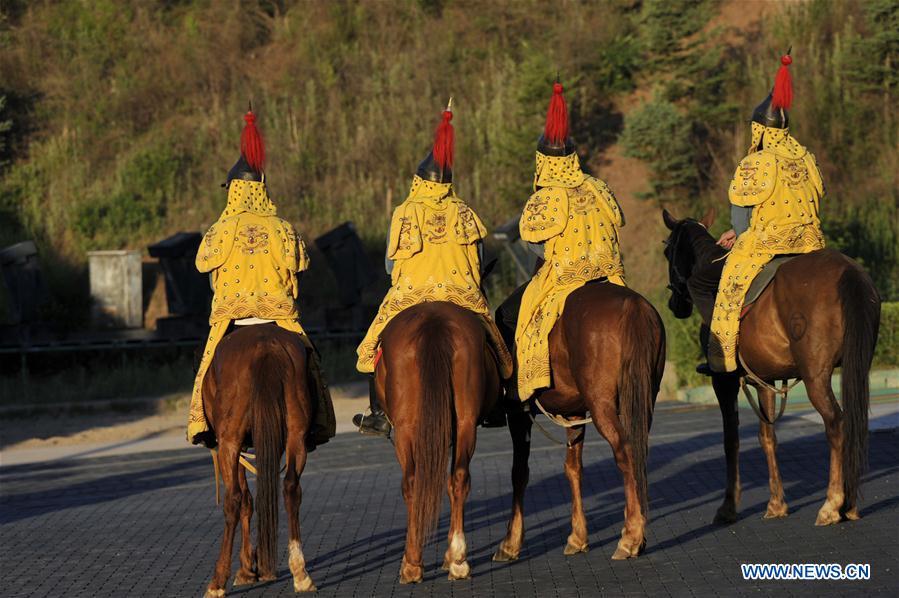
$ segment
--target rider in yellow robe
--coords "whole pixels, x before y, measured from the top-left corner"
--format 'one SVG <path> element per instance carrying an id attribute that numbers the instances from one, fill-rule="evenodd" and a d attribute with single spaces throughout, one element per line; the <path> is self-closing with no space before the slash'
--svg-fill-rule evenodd
<path id="1" fill-rule="evenodd" d="M 551 386 L 551 376 L 548 339 L 551 330 L 562 314 L 568 295 L 585 284 L 602 278 L 624 287 L 624 272 L 619 247 L 618 230 L 624 223 L 623 214 L 612 192 L 604 182 L 583 172 L 572 141 L 567 134 L 568 126 L 561 85 L 556 83 L 548 114 L 546 129 L 538 142 L 533 193 L 526 205 L 519 223 L 520 236 L 544 262 L 529 283 L 512 294 L 497 312 L 504 331 L 514 329 L 517 364 L 517 393 L 520 400 L 528 400 L 537 389 Z"/>
<path id="2" fill-rule="evenodd" d="M 449 301 L 481 315 L 488 335 L 497 351 L 502 377 L 511 376 L 512 366 L 511 357 L 491 317 L 489 308 L 481 287 L 481 262 L 482 242 L 486 235 L 486 229 L 475 212 L 454 193 L 451 152 L 445 157 L 445 137 L 452 139 L 451 112 L 448 106 L 438 130 L 434 148 L 419 166 L 414 176 L 408 197 L 393 213 L 388 236 L 386 263 L 392 283 L 366 335 L 357 350 L 358 357 L 357 368 L 362 373 L 374 373 L 378 356 L 381 334 L 389 322 L 404 309 L 426 301 Z M 358 415 L 353 419 L 363 432 L 374 434 L 389 434 L 390 425 L 372 393 L 370 415 Z"/>
<path id="3" fill-rule="evenodd" d="M 709 349 L 709 365 L 714 372 L 731 372 L 737 369 L 737 345 L 741 310 L 750 284 L 763 267 L 777 255 L 808 253 L 825 247 L 819 216 L 819 203 L 824 193 L 822 178 L 814 156 L 789 134 L 787 110 L 792 96 L 791 88 L 785 101 L 783 87 L 778 81 L 774 91 L 754 111 L 751 125 L 752 139 L 748 155 L 738 165 L 729 189 L 729 196 L 735 221 L 749 221 L 742 227 L 735 222 L 735 230 L 723 234 L 719 243 L 726 246 L 736 239 L 725 263 L 714 304 Z M 792 62 L 788 54 L 782 58 L 782 72 Z"/>
<path id="4" fill-rule="evenodd" d="M 243 138 L 250 137 L 254 141 L 249 145 L 242 143 L 241 157 L 228 174 L 226 207 L 218 220 L 206 233 L 196 255 L 196 268 L 203 273 L 209 273 L 214 294 L 209 322 L 210 331 L 198 369 L 192 394 L 187 435 L 190 442 L 215 445 L 214 431 L 210 430 L 205 415 L 202 398 L 203 380 L 215 354 L 216 347 L 233 325 L 251 325 L 272 323 L 298 334 L 309 350 L 309 369 L 314 381 L 311 391 L 317 395 L 318 404 L 312 442 L 320 445 L 335 434 L 335 420 L 331 400 L 322 378 L 315 352 L 299 321 L 297 305 L 299 274 L 308 268 L 309 261 L 304 244 L 290 223 L 278 217 L 276 207 L 269 197 L 262 172 L 264 156 L 260 137 L 255 129 L 254 115 L 249 111 Z"/>

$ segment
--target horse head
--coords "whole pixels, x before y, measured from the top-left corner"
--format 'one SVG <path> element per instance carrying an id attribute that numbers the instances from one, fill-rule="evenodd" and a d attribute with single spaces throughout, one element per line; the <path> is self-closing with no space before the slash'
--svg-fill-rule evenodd
<path id="1" fill-rule="evenodd" d="M 662 217 L 666 226 L 671 232 L 669 236 L 664 242 L 665 246 L 664 253 L 669 266 L 669 280 L 668 289 L 672 291 L 667 305 L 677 319 L 684 319 L 690 316 L 693 310 L 693 301 L 690 295 L 687 282 L 691 276 L 697 261 L 693 240 L 698 233 L 708 236 L 707 228 L 713 224 L 715 217 L 715 208 L 711 208 L 701 220 L 688 219 L 678 220 L 667 209 L 663 209 Z"/>

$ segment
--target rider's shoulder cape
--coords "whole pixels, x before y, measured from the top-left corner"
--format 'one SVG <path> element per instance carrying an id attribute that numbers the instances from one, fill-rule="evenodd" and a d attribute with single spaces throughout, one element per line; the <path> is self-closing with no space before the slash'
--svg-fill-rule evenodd
<path id="1" fill-rule="evenodd" d="M 742 207 L 749 207 L 757 205 L 767 200 L 772 194 L 777 184 L 777 156 L 769 150 L 761 150 L 748 155 L 739 163 L 729 188 L 729 199 L 732 204 Z"/>
<path id="2" fill-rule="evenodd" d="M 756 206 L 770 198 L 782 188 L 791 192 L 808 195 L 807 199 L 824 196 L 823 180 L 814 155 L 790 136 L 758 151 L 751 153 L 742 160 L 736 170 L 729 189 L 729 198 L 732 204 L 743 207 Z"/>
<path id="3" fill-rule="evenodd" d="M 519 227 L 520 236 L 524 241 L 534 243 L 541 243 L 563 232 L 567 224 L 569 208 L 568 194 L 566 188 L 556 187 L 544 187 L 532 194 L 526 204 L 520 220 Z"/>
<path id="4" fill-rule="evenodd" d="M 198 249 L 195 263 L 198 270 L 203 273 L 212 271 L 224 265 L 230 256 L 235 242 L 240 233 L 241 224 L 252 227 L 256 220 L 263 220 L 267 225 L 272 227 L 272 233 L 282 242 L 277 244 L 280 249 L 280 255 L 272 255 L 273 259 L 284 266 L 289 272 L 300 272 L 308 269 L 309 259 L 305 244 L 290 223 L 276 216 L 263 216 L 247 213 L 221 217 L 206 233 Z"/>
<path id="5" fill-rule="evenodd" d="M 433 229 L 446 229 L 457 245 L 469 245 L 484 239 L 488 232 L 476 213 L 463 201 L 454 197 L 445 199 L 438 205 L 428 202 L 406 201 L 395 209 L 391 221 L 387 257 L 393 260 L 410 258 L 422 250 L 424 241 L 423 233 Z"/>

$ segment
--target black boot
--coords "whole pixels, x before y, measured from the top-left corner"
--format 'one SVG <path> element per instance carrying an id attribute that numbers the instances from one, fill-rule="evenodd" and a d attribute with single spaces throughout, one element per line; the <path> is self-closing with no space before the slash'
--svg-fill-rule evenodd
<path id="1" fill-rule="evenodd" d="M 353 422 L 359 429 L 361 434 L 383 436 L 389 438 L 392 430 L 392 426 L 378 402 L 375 393 L 374 380 L 373 376 L 369 379 L 370 403 L 369 414 L 357 414 L 353 416 Z"/>
<path id="2" fill-rule="evenodd" d="M 506 426 L 506 414 L 501 404 L 501 400 L 498 400 L 492 410 L 484 417 L 480 423 L 481 426 L 485 428 L 500 428 Z"/>

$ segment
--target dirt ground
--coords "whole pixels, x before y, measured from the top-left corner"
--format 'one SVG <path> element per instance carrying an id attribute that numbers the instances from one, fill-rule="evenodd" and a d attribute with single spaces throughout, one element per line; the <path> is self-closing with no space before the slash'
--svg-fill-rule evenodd
<path id="1" fill-rule="evenodd" d="M 3 417 L 0 421 L 0 447 L 4 453 L 8 452 L 77 445 L 123 443 L 149 438 L 161 438 L 184 439 L 189 400 L 189 393 L 162 398 L 144 409 L 121 413 L 105 412 L 78 414 L 52 414 L 15 418 Z M 368 405 L 368 391 L 365 382 L 332 386 L 332 393 L 338 425 L 338 432 L 353 430 L 351 416 L 363 410 Z"/>

